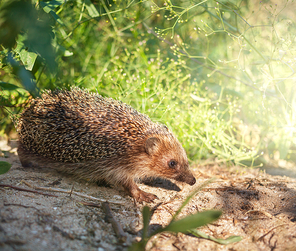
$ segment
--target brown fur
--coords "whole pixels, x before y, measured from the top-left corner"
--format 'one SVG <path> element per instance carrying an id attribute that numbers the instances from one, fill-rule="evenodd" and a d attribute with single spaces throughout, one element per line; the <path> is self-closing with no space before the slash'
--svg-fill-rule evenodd
<path id="1" fill-rule="evenodd" d="M 64 172 L 72 174 L 81 179 L 87 179 L 95 182 L 103 179 L 106 183 L 122 185 L 137 201 L 151 201 L 157 197 L 142 191 L 135 185 L 135 180 L 147 177 L 163 177 L 185 182 L 191 185 L 195 184 L 195 179 L 189 169 L 186 153 L 176 137 L 163 125 L 154 123 L 146 116 L 138 112 L 131 107 L 127 105 L 109 98 L 103 98 L 99 95 L 90 93 L 75 87 L 72 91 L 59 90 L 52 92 L 47 92 L 42 95 L 42 99 L 38 98 L 32 101 L 30 105 L 22 114 L 17 127 L 19 134 L 19 144 L 18 153 L 23 166 L 35 165 L 42 166 L 49 166 Z"/>

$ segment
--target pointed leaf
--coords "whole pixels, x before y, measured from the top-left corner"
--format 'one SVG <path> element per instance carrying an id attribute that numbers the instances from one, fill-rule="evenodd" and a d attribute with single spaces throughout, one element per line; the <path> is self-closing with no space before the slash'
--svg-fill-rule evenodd
<path id="1" fill-rule="evenodd" d="M 25 47 L 22 41 L 23 40 L 24 40 L 23 36 L 19 36 L 19 38 L 17 42 L 17 46 L 15 49 L 16 52 L 19 53 L 20 58 L 22 62 L 27 70 L 32 71 L 33 68 L 37 57 L 37 54 L 34 52 L 29 52 Z"/>
<path id="2" fill-rule="evenodd" d="M 148 235 L 148 230 L 151 214 L 150 208 L 148 206 L 144 206 L 143 211 L 142 209 L 143 221 L 143 228 L 142 239 L 144 240 Z"/>
<path id="3" fill-rule="evenodd" d="M 7 59 L 8 57 L 8 61 L 11 65 L 12 66 L 15 73 L 19 78 L 24 88 L 28 91 L 35 97 L 38 95 L 38 89 L 37 91 L 35 80 L 34 82 L 33 77 L 30 72 L 26 70 L 24 66 L 14 59 L 11 53 L 9 53 Z"/>
<path id="4" fill-rule="evenodd" d="M 85 0 L 86 8 L 88 12 L 91 17 L 99 17 L 100 15 L 96 8 L 90 0 Z"/>
<path id="5" fill-rule="evenodd" d="M 5 173 L 9 171 L 11 167 L 11 164 L 5 161 L 0 161 L 0 175 Z"/>
<path id="6" fill-rule="evenodd" d="M 64 24 L 60 18 L 56 13 L 54 10 L 55 10 L 55 8 L 63 4 L 64 2 L 65 1 L 60 1 L 52 0 L 54 1 L 44 2 L 40 1 L 39 3 L 40 5 L 46 13 L 49 13 L 59 24 L 64 25 Z"/>
<path id="7" fill-rule="evenodd" d="M 173 232 L 177 233 L 180 232 L 184 233 L 192 229 L 200 227 L 210 223 L 216 220 L 220 217 L 222 213 L 221 211 L 214 210 L 210 210 L 208 211 L 200 212 L 186 217 L 177 221 L 175 221 L 171 222 L 168 226 L 162 229 L 156 231 L 153 235 L 157 233 L 166 231 Z"/>
<path id="8" fill-rule="evenodd" d="M 15 90 L 19 88 L 20 88 L 20 87 L 10 83 L 0 81 L 0 89 L 4 90 L 8 90 L 12 91 L 10 90 Z"/>
<path id="9" fill-rule="evenodd" d="M 242 237 L 240 236 L 231 236 L 225 239 L 219 238 L 215 238 L 206 234 L 195 229 L 193 230 L 187 231 L 197 237 L 199 237 L 210 240 L 223 245 L 227 245 L 233 243 L 238 242 L 242 240 Z"/>

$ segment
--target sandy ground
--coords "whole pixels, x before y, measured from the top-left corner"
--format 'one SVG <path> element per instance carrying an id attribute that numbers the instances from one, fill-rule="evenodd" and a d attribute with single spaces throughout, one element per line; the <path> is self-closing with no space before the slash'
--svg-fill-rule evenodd
<path id="1" fill-rule="evenodd" d="M 9 147 L 3 139 L 0 143 L 0 150 L 8 150 L 8 158 L 0 157 L 0 161 L 6 160 L 12 164 L 12 169 L 7 173 L 0 176 L 0 184 L 4 184 L 34 190 L 29 184 L 34 186 L 72 190 L 72 194 L 59 193 L 52 191 L 41 191 L 52 196 L 17 190 L 7 187 L 0 187 L 0 250 L 98 250 L 125 250 L 132 242 L 140 238 L 141 222 L 141 210 L 144 204 L 134 204 L 133 200 L 119 187 L 104 187 L 84 182 L 79 182 L 70 177 L 61 174 L 51 169 L 23 168 L 20 163 L 16 151 L 14 141 Z M 156 194 L 159 199 L 147 205 L 156 208 L 151 220 L 151 226 L 165 226 L 171 219 L 172 215 L 180 206 L 185 197 L 200 184 L 212 177 L 216 177 L 215 181 L 210 184 L 196 195 L 192 201 L 183 209 L 181 216 L 190 214 L 209 209 L 221 209 L 223 213 L 222 217 L 216 222 L 200 229 L 200 231 L 217 238 L 226 238 L 232 235 L 238 235 L 244 238 L 240 242 L 227 245 L 221 245 L 211 241 L 183 234 L 164 233 L 151 239 L 147 246 L 147 250 L 262 250 L 296 250 L 296 179 L 278 176 L 274 176 L 252 169 L 229 168 L 221 166 L 197 167 L 193 169 L 199 181 L 193 187 L 158 179 L 151 182 L 147 185 L 139 184 L 142 190 Z M 116 221 L 120 223 L 127 237 L 126 242 L 120 242 L 113 229 L 111 224 L 106 221 L 104 211 L 100 208 L 101 202 L 75 195 L 74 192 L 78 192 L 101 199 L 109 201 Z M 85 202 L 97 203 L 99 207 L 86 206 Z"/>

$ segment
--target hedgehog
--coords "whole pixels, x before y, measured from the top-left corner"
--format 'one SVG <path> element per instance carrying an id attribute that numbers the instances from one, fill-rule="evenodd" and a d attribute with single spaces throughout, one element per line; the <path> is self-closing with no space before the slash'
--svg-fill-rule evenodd
<path id="1" fill-rule="evenodd" d="M 92 182 L 101 182 L 115 185 L 121 185 L 137 202 L 152 202 L 158 196 L 140 190 L 136 183 L 144 178 L 153 177 L 166 178 L 194 185 L 196 180 L 189 168 L 186 152 L 178 140 L 168 128 L 163 124 L 152 122 L 150 118 L 124 103 L 110 98 L 105 98 L 96 93 L 92 93 L 86 90 L 76 87 L 69 90 L 64 89 L 52 91 L 44 91 L 40 98 L 32 99 L 28 107 L 22 112 L 17 125 L 17 129 L 19 136 L 18 154 L 23 167 L 35 165 L 40 167 L 47 166 L 72 175 L 78 178 L 88 180 Z"/>

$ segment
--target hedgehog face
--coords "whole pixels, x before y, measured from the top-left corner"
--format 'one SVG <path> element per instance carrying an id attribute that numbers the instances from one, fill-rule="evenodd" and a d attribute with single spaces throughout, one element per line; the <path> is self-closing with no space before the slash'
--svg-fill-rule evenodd
<path id="1" fill-rule="evenodd" d="M 177 163 L 179 162 L 173 159 L 172 159 L 167 162 L 167 163 L 169 170 L 170 168 L 171 174 L 169 178 L 175 179 L 173 180 L 184 182 L 190 185 L 194 185 L 196 182 L 196 180 L 190 171 L 188 166 L 188 162 L 187 164 Z"/>
<path id="2" fill-rule="evenodd" d="M 167 137 L 151 137 L 146 140 L 145 147 L 146 152 L 152 160 L 151 171 L 157 176 L 174 179 L 174 180 L 184 182 L 191 185 L 195 184 L 196 180 L 190 170 L 186 153 L 184 149 L 176 138 L 170 135 Z"/>

